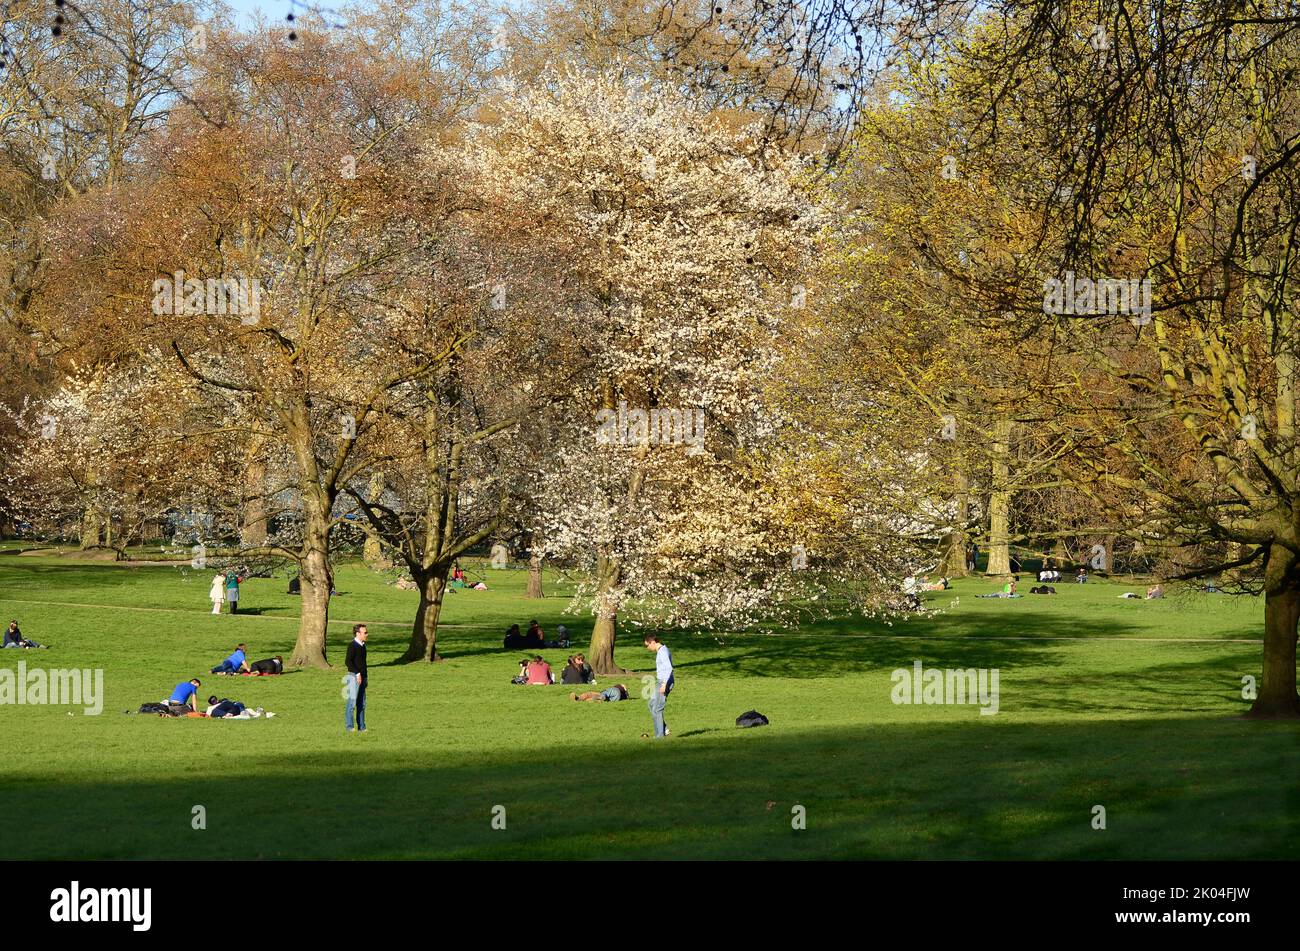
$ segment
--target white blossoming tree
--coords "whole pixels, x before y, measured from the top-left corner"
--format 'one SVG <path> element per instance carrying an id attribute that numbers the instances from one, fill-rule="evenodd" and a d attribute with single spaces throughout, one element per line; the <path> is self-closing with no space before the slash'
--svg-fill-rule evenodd
<path id="1" fill-rule="evenodd" d="M 588 657 L 598 671 L 615 672 L 616 621 L 622 611 L 654 624 L 750 620 L 794 590 L 789 529 L 780 522 L 754 446 L 774 432 L 761 392 L 785 315 L 802 301 L 798 281 L 819 221 L 800 184 L 804 166 L 796 156 L 755 146 L 756 128 L 734 127 L 667 90 L 641 86 L 612 73 L 598 74 L 552 73 L 534 87 L 508 90 L 470 143 L 485 188 L 539 246 L 565 249 L 557 277 L 568 293 L 547 320 L 569 325 L 581 351 L 562 368 L 571 381 L 569 400 L 544 418 L 548 448 L 536 488 L 547 552 L 591 569 L 579 598 L 596 616 Z"/>

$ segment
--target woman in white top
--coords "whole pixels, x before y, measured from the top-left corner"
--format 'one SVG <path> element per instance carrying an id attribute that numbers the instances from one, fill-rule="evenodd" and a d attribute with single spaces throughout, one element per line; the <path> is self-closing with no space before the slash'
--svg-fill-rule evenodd
<path id="1" fill-rule="evenodd" d="M 209 597 L 213 604 L 213 614 L 220 614 L 222 605 L 225 598 L 225 575 L 221 573 L 217 573 L 213 578 L 210 589 Z"/>

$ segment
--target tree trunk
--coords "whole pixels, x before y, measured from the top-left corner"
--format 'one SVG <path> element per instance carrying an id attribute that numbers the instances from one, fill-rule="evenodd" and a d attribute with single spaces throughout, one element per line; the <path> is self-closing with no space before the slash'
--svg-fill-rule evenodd
<path id="1" fill-rule="evenodd" d="M 381 570 L 389 566 L 384 560 L 382 546 L 378 535 L 368 532 L 363 550 L 363 558 L 366 564 L 373 570 Z M 367 501 L 372 504 L 376 503 L 383 494 L 385 486 L 383 472 L 372 472 L 369 482 L 367 496 Z"/>
<path id="2" fill-rule="evenodd" d="M 1056 570 L 1064 572 L 1070 562 L 1070 556 L 1063 537 L 1058 537 L 1055 542 L 1053 553 Z"/>
<path id="3" fill-rule="evenodd" d="M 1297 665 L 1296 660 L 1297 638 L 1297 626 L 1300 621 L 1300 579 L 1292 578 L 1289 571 L 1280 583 L 1267 586 L 1265 597 L 1265 631 L 1262 675 L 1256 699 L 1247 717 L 1254 719 L 1300 719 L 1300 697 L 1297 693 Z"/>
<path id="4" fill-rule="evenodd" d="M 626 675 L 626 670 L 616 665 L 614 661 L 614 648 L 617 635 L 617 608 L 610 593 L 620 580 L 620 569 L 616 562 L 609 561 L 602 557 L 599 561 L 597 570 L 600 582 L 596 597 L 597 605 L 597 615 L 586 657 L 596 674 L 604 675 Z"/>
<path id="5" fill-rule="evenodd" d="M 403 663 L 420 661 L 437 662 L 442 660 L 436 649 L 437 629 L 450 566 L 443 563 L 413 577 L 419 587 L 420 599 L 408 649 L 401 659 Z"/>
<path id="6" fill-rule="evenodd" d="M 93 506 L 85 509 L 82 516 L 79 538 L 79 548 L 84 550 L 101 544 L 101 519 L 97 510 Z"/>
<path id="7" fill-rule="evenodd" d="M 542 582 L 542 566 L 543 556 L 534 550 L 530 555 L 529 562 L 526 598 L 533 599 L 544 598 Z"/>
<path id="8" fill-rule="evenodd" d="M 994 434 L 991 446 L 992 462 L 992 482 L 989 503 L 989 534 L 985 575 L 1005 575 L 1010 573 L 1009 542 L 1010 472 L 1009 466 L 1011 421 L 1007 415 L 999 415 L 994 422 Z"/>
<path id="9" fill-rule="evenodd" d="M 1103 567 L 1101 570 L 1108 574 L 1115 574 L 1115 561 L 1114 557 L 1116 541 L 1116 535 L 1110 535 L 1103 538 L 1102 544 L 1104 550 L 1102 559 Z"/>
<path id="10" fill-rule="evenodd" d="M 966 528 L 969 509 L 969 502 L 967 482 L 964 472 L 958 471 L 955 480 L 954 502 L 955 512 L 953 524 L 942 542 L 939 572 L 942 577 L 966 577 L 969 572 L 967 566 L 967 550 L 970 543 Z"/>
<path id="11" fill-rule="evenodd" d="M 328 555 L 328 526 L 324 519 L 309 512 L 305 527 L 305 556 L 300 560 L 301 610 L 299 632 L 290 662 L 292 666 L 304 666 L 329 667 L 326 653 L 331 577 Z"/>
<path id="12" fill-rule="evenodd" d="M 1009 492 L 996 490 L 991 493 L 989 503 L 989 536 L 986 548 L 987 560 L 985 574 L 992 576 L 1010 574 L 1009 541 Z"/>
<path id="13" fill-rule="evenodd" d="M 255 459 L 249 463 L 245 481 L 245 501 L 241 529 L 241 542 L 244 546 L 257 547 L 265 544 L 267 537 L 267 515 L 264 495 L 265 487 L 265 465 Z"/>

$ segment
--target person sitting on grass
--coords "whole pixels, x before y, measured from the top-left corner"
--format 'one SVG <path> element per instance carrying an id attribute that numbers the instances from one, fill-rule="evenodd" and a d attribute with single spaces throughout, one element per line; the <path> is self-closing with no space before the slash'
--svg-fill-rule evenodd
<path id="1" fill-rule="evenodd" d="M 902 589 L 906 607 L 913 610 L 921 610 L 923 606 L 919 592 L 920 584 L 915 576 L 909 575 L 903 580 Z"/>
<path id="2" fill-rule="evenodd" d="M 1088 576 L 1086 568 L 1080 565 L 1075 581 L 1081 584 L 1088 582 Z"/>
<path id="3" fill-rule="evenodd" d="M 200 679 L 194 678 L 188 681 L 177 684 L 170 696 L 161 702 L 168 707 L 174 716 L 181 716 L 186 712 L 186 708 L 197 712 L 197 691 L 201 684 Z"/>
<path id="4" fill-rule="evenodd" d="M 504 648 L 510 650 L 525 648 L 530 646 L 526 638 L 522 633 L 518 624 L 513 624 L 507 631 L 503 643 Z"/>
<path id="5" fill-rule="evenodd" d="M 277 655 L 273 658 L 260 660 L 249 665 L 249 671 L 256 674 L 263 675 L 277 675 L 283 673 L 283 661 L 281 655 Z"/>
<path id="6" fill-rule="evenodd" d="M 229 675 L 248 671 L 249 667 L 246 658 L 246 645 L 240 642 L 232 654 L 221 662 L 218 666 L 212 668 L 210 672 L 214 674 Z"/>
<path id="7" fill-rule="evenodd" d="M 568 658 L 568 662 L 561 676 L 561 682 L 566 685 L 589 684 L 594 682 L 594 673 L 591 667 L 586 664 L 584 656 L 580 653 Z"/>
<path id="8" fill-rule="evenodd" d="M 1145 600 L 1161 599 L 1164 597 L 1163 586 L 1158 583 L 1148 589 L 1145 596 Z"/>
<path id="9" fill-rule="evenodd" d="M 623 684 L 617 684 L 602 691 L 589 691 L 581 694 L 571 693 L 570 698 L 574 701 L 597 702 L 618 702 L 629 698 L 627 687 Z"/>
<path id="10" fill-rule="evenodd" d="M 537 620 L 533 618 L 530 622 L 529 628 L 525 638 L 529 646 L 538 647 L 544 646 L 545 639 L 544 634 Z"/>
<path id="11" fill-rule="evenodd" d="M 521 660 L 518 674 L 510 682 L 514 685 L 526 685 L 528 682 L 528 666 L 531 662 L 531 658 L 525 657 Z"/>
<path id="12" fill-rule="evenodd" d="M 530 685 L 547 685 L 554 684 L 555 680 L 550 665 L 539 655 L 534 657 L 527 665 L 525 669 L 526 683 Z"/>
<path id="13" fill-rule="evenodd" d="M 23 636 L 15 619 L 11 621 L 4 634 L 3 648 L 44 649 L 48 649 L 45 646 Z"/>

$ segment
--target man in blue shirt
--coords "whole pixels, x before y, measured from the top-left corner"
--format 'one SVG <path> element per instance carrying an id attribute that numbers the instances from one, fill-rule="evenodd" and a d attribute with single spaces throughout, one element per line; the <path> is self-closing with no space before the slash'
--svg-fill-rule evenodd
<path id="1" fill-rule="evenodd" d="M 675 685 L 674 670 L 671 654 L 667 646 L 659 641 L 656 634 L 647 634 L 644 638 L 645 646 L 655 654 L 656 686 L 648 701 L 654 727 L 654 738 L 662 738 L 670 734 L 664 717 L 664 711 L 667 697 Z"/>
<path id="2" fill-rule="evenodd" d="M 189 707 L 197 713 L 197 691 L 201 683 L 197 678 L 177 684 L 171 695 L 163 703 L 171 707 Z"/>
<path id="3" fill-rule="evenodd" d="M 217 667 L 212 668 L 211 673 L 218 674 L 231 674 L 249 671 L 246 659 L 246 644 L 240 643 L 232 654 L 221 662 Z"/>

